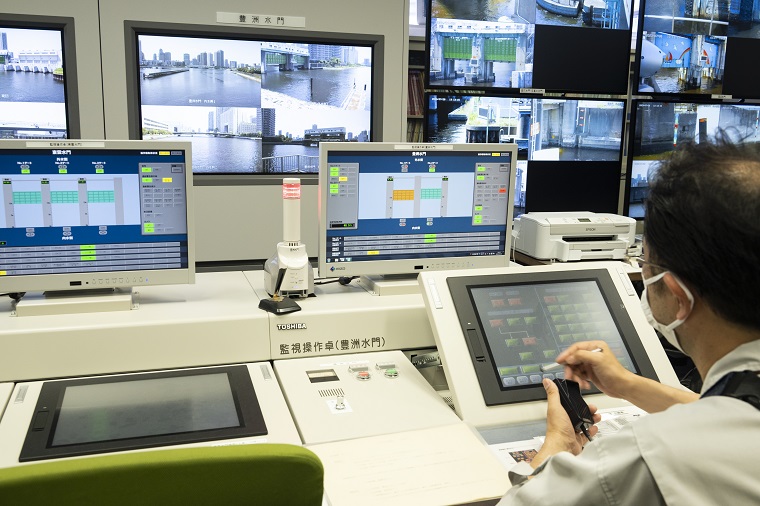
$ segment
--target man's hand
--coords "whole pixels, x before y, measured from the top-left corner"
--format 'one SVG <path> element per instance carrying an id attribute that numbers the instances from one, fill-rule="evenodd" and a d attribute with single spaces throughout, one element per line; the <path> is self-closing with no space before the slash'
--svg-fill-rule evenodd
<path id="1" fill-rule="evenodd" d="M 558 389 L 555 383 L 548 379 L 543 379 L 543 385 L 547 394 L 547 425 L 546 436 L 543 446 L 531 463 L 532 468 L 536 468 L 545 460 L 551 456 L 562 451 L 567 451 L 576 455 L 580 453 L 583 447 L 588 441 L 584 435 L 575 431 L 566 412 L 561 403 Z M 597 413 L 597 407 L 589 403 L 589 409 L 592 414 L 594 423 L 598 423 L 601 419 L 601 415 Z M 592 426 L 589 430 L 589 434 L 593 437 L 598 431 L 598 427 Z"/>

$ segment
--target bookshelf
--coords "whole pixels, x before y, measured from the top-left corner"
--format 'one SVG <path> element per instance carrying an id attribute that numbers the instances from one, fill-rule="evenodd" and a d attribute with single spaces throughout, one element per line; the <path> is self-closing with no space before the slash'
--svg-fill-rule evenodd
<path id="1" fill-rule="evenodd" d="M 424 86 L 425 52 L 411 46 L 409 51 L 408 80 L 407 126 L 407 142 L 421 142 L 423 138 L 424 108 Z"/>

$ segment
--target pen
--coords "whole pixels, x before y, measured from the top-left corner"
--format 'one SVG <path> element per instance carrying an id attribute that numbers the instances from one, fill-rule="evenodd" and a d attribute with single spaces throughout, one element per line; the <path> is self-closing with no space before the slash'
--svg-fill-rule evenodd
<path id="1" fill-rule="evenodd" d="M 554 363 L 549 364 L 540 366 L 540 370 L 543 372 L 554 372 L 560 370 L 565 367 L 563 366 L 565 365 L 554 362 L 556 363 Z M 596 348 L 592 350 L 590 351 L 592 352 L 600 352 L 603 350 L 600 348 Z"/>
<path id="2" fill-rule="evenodd" d="M 591 436 L 585 423 L 581 423 L 580 428 L 582 432 L 589 442 L 593 440 Z"/>

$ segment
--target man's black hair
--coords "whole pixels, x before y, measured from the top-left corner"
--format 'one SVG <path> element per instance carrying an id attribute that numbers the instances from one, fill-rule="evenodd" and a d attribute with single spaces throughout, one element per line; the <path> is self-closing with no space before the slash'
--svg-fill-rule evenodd
<path id="1" fill-rule="evenodd" d="M 732 143 L 725 132 L 719 132 L 714 142 L 687 145 L 679 148 L 659 166 L 656 174 L 650 179 L 645 218 L 645 238 L 650 260 L 669 269 L 692 287 L 716 313 L 727 320 L 752 329 L 760 329 L 760 205 L 760 143 Z"/>

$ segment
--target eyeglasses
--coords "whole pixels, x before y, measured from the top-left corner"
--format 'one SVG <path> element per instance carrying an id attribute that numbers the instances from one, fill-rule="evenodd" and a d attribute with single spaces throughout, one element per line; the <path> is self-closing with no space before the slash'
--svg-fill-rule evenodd
<path id="1" fill-rule="evenodd" d="M 648 265 L 651 267 L 657 268 L 658 269 L 667 271 L 669 269 L 660 265 L 650 262 L 646 260 L 642 257 L 635 257 L 631 259 L 636 263 L 636 264 L 639 268 L 643 269 L 644 265 Z"/>

